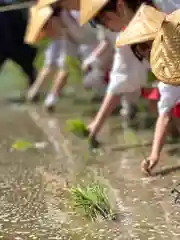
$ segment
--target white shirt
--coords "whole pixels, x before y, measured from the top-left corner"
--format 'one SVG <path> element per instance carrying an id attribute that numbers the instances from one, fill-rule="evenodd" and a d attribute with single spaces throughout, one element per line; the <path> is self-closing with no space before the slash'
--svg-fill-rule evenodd
<path id="1" fill-rule="evenodd" d="M 114 57 L 113 66 L 110 75 L 110 82 L 107 91 L 114 94 L 120 94 L 134 92 L 141 88 L 141 87 L 145 85 L 148 79 L 148 74 L 150 66 L 149 65 L 145 59 L 141 61 L 136 57 L 132 51 L 130 46 L 123 46 L 119 48 L 116 48 Z"/>
<path id="2" fill-rule="evenodd" d="M 119 35 L 119 32 L 113 32 L 109 30 L 102 26 L 97 26 L 97 37 L 100 42 L 106 39 L 110 42 L 110 43 L 114 48 L 114 46 L 116 42 L 117 35 Z"/>
<path id="3" fill-rule="evenodd" d="M 180 8 L 180 1 L 178 0 L 153 0 L 153 2 L 157 8 L 158 8 L 162 11 L 168 14 Z"/>
<path id="4" fill-rule="evenodd" d="M 170 112 L 173 107 L 178 103 L 180 103 L 180 86 L 174 86 L 161 82 L 158 84 L 158 88 L 161 96 L 159 101 L 158 104 L 158 108 L 159 114 L 166 113 Z"/>
<path id="5" fill-rule="evenodd" d="M 100 55 L 100 57 L 97 53 L 97 48 L 94 49 L 96 50 L 92 52 L 92 53 L 84 62 L 85 65 L 92 65 L 93 63 L 101 65 L 101 67 L 109 70 L 112 64 L 114 52 L 114 48 L 117 36 L 119 35 L 119 33 L 113 32 L 110 31 L 101 26 L 99 26 L 96 28 L 97 32 L 97 38 L 99 42 L 99 47 L 102 46 L 103 42 L 107 40 L 108 44 Z"/>

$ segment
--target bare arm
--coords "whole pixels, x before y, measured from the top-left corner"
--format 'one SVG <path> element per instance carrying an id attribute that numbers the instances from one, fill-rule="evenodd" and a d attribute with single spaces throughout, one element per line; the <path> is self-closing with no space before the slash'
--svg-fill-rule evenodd
<path id="1" fill-rule="evenodd" d="M 109 42 L 105 39 L 101 41 L 98 45 L 89 56 L 85 59 L 83 63 L 83 68 L 85 69 L 89 67 L 87 66 L 89 66 L 95 61 L 103 55 L 108 48 L 109 46 Z"/>

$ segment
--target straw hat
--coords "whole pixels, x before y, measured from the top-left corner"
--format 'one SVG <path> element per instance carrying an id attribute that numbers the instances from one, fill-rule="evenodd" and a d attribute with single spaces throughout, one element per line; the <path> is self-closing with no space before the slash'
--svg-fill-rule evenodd
<path id="1" fill-rule="evenodd" d="M 27 27 L 25 36 L 24 41 L 29 44 L 35 44 L 44 37 L 44 35 L 41 31 L 43 27 L 46 23 L 52 14 L 53 12 L 52 8 L 48 6 L 40 9 L 37 8 L 37 6 L 33 7 L 32 6 L 30 13 L 30 17 L 29 22 Z"/>
<path id="2" fill-rule="evenodd" d="M 163 22 L 161 29 L 158 33 L 153 43 L 152 49 L 151 52 L 151 61 L 152 69 L 157 78 L 165 83 L 168 83 L 174 85 L 180 85 L 180 30 L 180 10 L 178 10 L 167 16 L 166 21 Z"/>
<path id="3" fill-rule="evenodd" d="M 81 11 L 80 22 L 81 26 L 87 23 L 102 9 L 109 1 L 110 0 L 80 0 L 80 13 Z"/>
<path id="4" fill-rule="evenodd" d="M 175 85 L 180 85 L 180 63 L 179 65 L 180 57 L 180 10 L 175 11 L 169 15 L 165 15 L 165 14 L 158 11 L 152 7 L 144 5 L 142 5 L 139 9 L 137 13 L 129 25 L 126 29 L 121 35 L 119 39 L 116 44 L 117 47 L 123 46 L 123 45 L 139 43 L 151 40 L 154 40 L 151 51 L 150 59 L 152 70 L 158 80 L 168 84 Z"/>
<path id="5" fill-rule="evenodd" d="M 125 31 L 121 32 L 119 40 L 116 42 L 116 46 L 119 47 L 123 45 L 132 44 L 143 42 L 151 40 L 155 40 L 154 39 L 157 33 L 160 29 L 162 23 L 165 18 L 166 15 L 163 13 L 150 6 L 143 4 L 139 9 L 129 24 Z"/>
<path id="6" fill-rule="evenodd" d="M 51 5 L 55 3 L 57 3 L 58 6 L 64 8 L 68 10 L 79 10 L 80 8 L 80 0 L 38 0 L 37 4 L 38 8 L 40 8 Z M 86 2 L 88 3 L 89 1 L 87 0 Z"/>
<path id="7" fill-rule="evenodd" d="M 46 6 L 48 6 L 58 1 L 59 0 L 38 0 L 37 4 L 37 8 L 42 8 Z"/>

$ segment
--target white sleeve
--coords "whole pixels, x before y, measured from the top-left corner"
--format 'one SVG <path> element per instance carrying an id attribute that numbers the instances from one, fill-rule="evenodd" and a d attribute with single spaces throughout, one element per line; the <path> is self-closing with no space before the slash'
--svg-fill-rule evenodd
<path id="1" fill-rule="evenodd" d="M 116 51 L 114 55 L 113 64 L 112 69 L 110 73 L 110 82 L 107 89 L 107 93 L 116 94 L 120 94 L 126 92 L 129 86 L 129 75 L 127 72 L 127 67 L 126 63 L 123 58 L 123 54 L 121 51 L 121 49 L 116 48 Z"/>
<path id="2" fill-rule="evenodd" d="M 106 39 L 106 35 L 105 30 L 102 26 L 98 26 L 97 29 L 97 40 L 100 41 L 100 42 L 105 40 Z"/>
<path id="3" fill-rule="evenodd" d="M 158 108 L 159 114 L 167 113 L 171 111 L 171 110 L 176 104 L 180 99 L 180 87 L 178 87 L 162 83 L 161 81 L 158 85 L 158 88 L 161 96 L 159 101 L 158 104 Z"/>

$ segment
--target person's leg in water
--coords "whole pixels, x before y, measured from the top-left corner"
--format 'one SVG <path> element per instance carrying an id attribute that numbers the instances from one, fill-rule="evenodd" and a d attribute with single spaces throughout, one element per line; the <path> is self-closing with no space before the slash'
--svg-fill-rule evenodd
<path id="1" fill-rule="evenodd" d="M 53 77 L 55 73 L 57 68 L 56 67 L 51 65 L 52 66 L 44 66 L 40 72 L 39 73 L 36 79 L 36 80 L 28 91 L 26 98 L 27 98 L 27 101 L 34 101 L 34 100 L 39 93 L 40 93 L 41 89 L 47 82 L 51 77 L 52 75 Z"/>
<path id="2" fill-rule="evenodd" d="M 68 70 L 67 61 L 67 56 L 73 58 L 71 59 L 75 59 L 79 57 L 78 52 L 78 48 L 77 44 L 74 43 L 68 39 L 64 39 L 62 43 L 63 45 L 61 51 L 59 52 L 59 56 L 56 60 L 56 63 L 59 69 L 60 69 L 57 73 L 55 77 L 51 88 L 49 93 L 46 98 L 44 104 L 46 109 L 49 110 L 54 110 L 57 100 L 57 98 L 67 83 L 68 77 Z"/>
<path id="3" fill-rule="evenodd" d="M 57 67 L 56 60 L 59 55 L 59 54 L 61 47 L 61 40 L 54 40 L 48 47 L 45 54 L 45 58 L 44 65 L 42 69 L 38 75 L 36 80 L 29 90 L 27 95 L 27 99 L 28 101 L 32 101 L 36 96 L 40 90 L 42 86 L 46 84 L 49 79 L 54 76 L 57 71 Z"/>
<path id="4" fill-rule="evenodd" d="M 57 101 L 57 99 L 60 93 L 66 84 L 67 83 L 68 73 L 66 70 L 59 70 L 56 75 L 54 81 L 54 82 L 51 89 L 46 98 L 44 104 L 46 109 L 49 110 L 54 110 L 55 105 Z"/>

